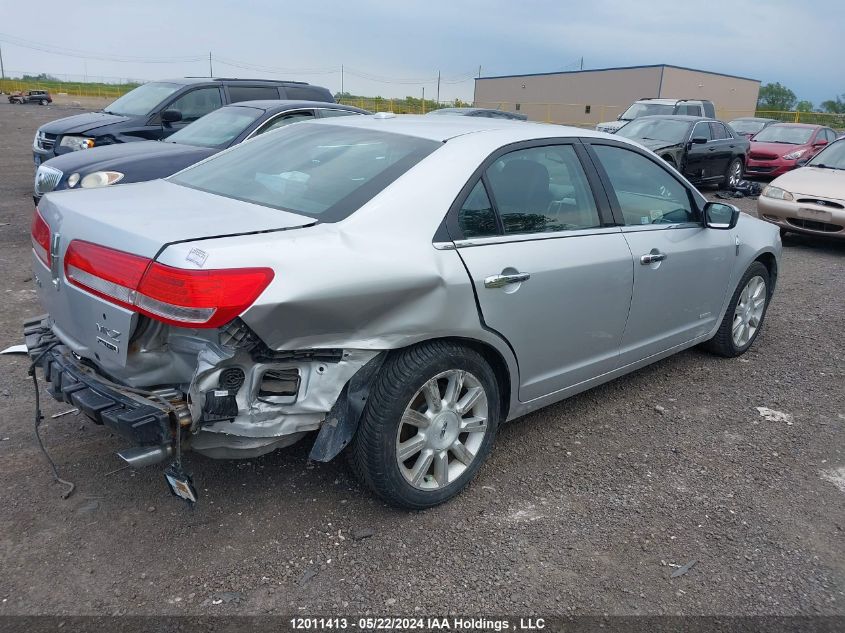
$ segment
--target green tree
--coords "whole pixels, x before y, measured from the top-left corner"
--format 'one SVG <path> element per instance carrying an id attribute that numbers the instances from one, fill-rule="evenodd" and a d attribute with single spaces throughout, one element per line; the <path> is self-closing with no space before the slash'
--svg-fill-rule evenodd
<path id="1" fill-rule="evenodd" d="M 758 110 L 783 111 L 788 111 L 792 109 L 797 100 L 795 93 L 778 82 L 766 84 L 760 88 L 758 98 Z"/>
<path id="2" fill-rule="evenodd" d="M 845 114 L 845 94 L 838 96 L 833 100 L 828 100 L 821 103 L 821 108 L 826 112 L 830 113 Z"/>
<path id="3" fill-rule="evenodd" d="M 799 112 L 812 112 L 814 108 L 813 103 L 807 100 L 800 100 L 795 106 L 795 110 Z"/>

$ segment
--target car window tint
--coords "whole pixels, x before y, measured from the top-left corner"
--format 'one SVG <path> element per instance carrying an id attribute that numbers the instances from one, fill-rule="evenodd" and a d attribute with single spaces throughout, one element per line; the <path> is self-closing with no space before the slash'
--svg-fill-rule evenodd
<path id="1" fill-rule="evenodd" d="M 347 110 L 326 108 L 320 108 L 319 113 L 322 118 L 355 115 L 361 115 L 361 113 Z"/>
<path id="2" fill-rule="evenodd" d="M 463 204 L 458 214 L 458 224 L 465 238 L 492 236 L 499 235 L 499 231 L 495 214 L 484 184 L 479 180 Z"/>
<path id="3" fill-rule="evenodd" d="M 182 121 L 193 121 L 221 107 L 222 103 L 219 88 L 215 87 L 195 89 L 186 93 L 177 99 L 166 108 L 179 111 L 182 115 Z"/>
<path id="4" fill-rule="evenodd" d="M 284 115 L 270 121 L 256 133 L 256 135 L 265 133 L 296 122 L 304 120 L 310 120 L 314 118 L 313 112 L 309 111 L 300 111 Z"/>
<path id="5" fill-rule="evenodd" d="M 253 100 L 277 100 L 279 96 L 278 88 L 274 86 L 249 86 L 229 85 L 228 90 L 231 103 Z"/>
<path id="6" fill-rule="evenodd" d="M 700 106 L 687 104 L 679 106 L 678 110 L 678 114 L 685 115 L 700 116 L 701 114 Z"/>
<path id="7" fill-rule="evenodd" d="M 231 198 L 312 217 L 331 222 L 338 221 L 353 213 L 419 162 L 442 145 L 436 141 L 400 134 L 328 124 L 322 125 L 289 125 L 271 134 L 265 134 L 184 170 L 169 178 L 170 182 Z M 395 212 L 400 213 L 407 210 L 399 208 Z"/>
<path id="8" fill-rule="evenodd" d="M 721 139 L 726 139 L 731 137 L 727 132 L 723 124 L 718 122 L 710 122 L 710 127 L 712 138 L 716 140 Z"/>
<path id="9" fill-rule="evenodd" d="M 487 175 L 504 229 L 505 234 L 536 233 L 588 228 L 600 226 L 600 221 L 591 190 L 576 153 L 571 145 L 560 145 L 525 149 L 506 154 L 488 168 Z"/>
<path id="10" fill-rule="evenodd" d="M 612 146 L 594 145 L 594 149 L 609 178 L 620 207 L 626 226 L 692 222 L 697 221 L 697 213 L 693 210 L 687 189 L 664 168 L 642 155 L 633 151 Z"/>
<path id="11" fill-rule="evenodd" d="M 697 122 L 693 130 L 691 138 L 704 138 L 709 141 L 712 137 L 709 124 L 706 122 Z"/>

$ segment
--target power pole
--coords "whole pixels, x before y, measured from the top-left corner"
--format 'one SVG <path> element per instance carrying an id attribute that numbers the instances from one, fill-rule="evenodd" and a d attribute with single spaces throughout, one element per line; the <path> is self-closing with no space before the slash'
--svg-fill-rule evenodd
<path id="1" fill-rule="evenodd" d="M 437 85 L 436 97 L 436 101 L 439 105 L 440 99 L 440 88 L 441 74 L 438 70 Z"/>
<path id="2" fill-rule="evenodd" d="M 213 77 L 212 55 L 210 51 L 209 54 L 208 58 L 209 62 L 209 75 L 212 79 Z"/>
<path id="3" fill-rule="evenodd" d="M 479 80 L 481 77 L 481 73 L 482 67 L 483 66 L 479 65 L 478 70 L 478 76 Z"/>
<path id="4" fill-rule="evenodd" d="M 341 94 L 345 93 L 344 92 L 344 67 L 345 66 L 341 65 Z"/>
<path id="5" fill-rule="evenodd" d="M 2 52 L 2 47 L 0 47 L 0 79 L 5 80 L 5 75 L 3 63 Z"/>
<path id="6" fill-rule="evenodd" d="M 584 60 L 583 55 L 580 60 L 580 70 L 583 70 L 583 66 Z"/>
<path id="7" fill-rule="evenodd" d="M 425 114 L 425 89 L 423 85 L 422 90 L 422 114 Z"/>

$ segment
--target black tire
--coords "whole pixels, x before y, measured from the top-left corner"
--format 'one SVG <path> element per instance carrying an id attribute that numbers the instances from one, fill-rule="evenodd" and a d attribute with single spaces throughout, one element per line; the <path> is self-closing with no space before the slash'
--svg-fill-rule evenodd
<path id="1" fill-rule="evenodd" d="M 41 100 L 40 103 L 41 106 L 46 106 L 48 105 L 48 101 L 46 100 Z"/>
<path id="2" fill-rule="evenodd" d="M 728 358 L 740 356 L 748 350 L 754 342 L 762 329 L 772 292 L 768 270 L 761 262 L 753 262 L 737 285 L 719 328 L 714 337 L 705 343 L 703 347 L 712 353 Z M 732 334 L 735 311 L 742 292 L 748 281 L 757 276 L 761 277 L 765 284 L 765 302 L 759 324 L 753 334 L 745 344 L 741 346 L 735 344 Z"/>
<path id="3" fill-rule="evenodd" d="M 497 432 L 500 414 L 500 398 L 495 374 L 483 357 L 473 350 L 453 342 L 435 341 L 422 343 L 393 353 L 388 357 L 375 380 L 358 429 L 351 443 L 349 453 L 353 473 L 387 503 L 403 509 L 422 510 L 445 502 L 463 490 L 489 455 Z M 478 379 L 487 398 L 487 430 L 471 464 L 455 480 L 433 490 L 422 490 L 411 485 L 402 474 L 396 456 L 399 427 L 405 409 L 426 382 L 444 372 L 457 369 L 469 372 Z"/>
<path id="4" fill-rule="evenodd" d="M 729 164 L 724 177 L 723 184 L 723 188 L 726 189 L 730 187 L 732 174 L 738 169 L 737 181 L 742 180 L 743 170 L 742 160 L 738 158 L 734 158 Z"/>

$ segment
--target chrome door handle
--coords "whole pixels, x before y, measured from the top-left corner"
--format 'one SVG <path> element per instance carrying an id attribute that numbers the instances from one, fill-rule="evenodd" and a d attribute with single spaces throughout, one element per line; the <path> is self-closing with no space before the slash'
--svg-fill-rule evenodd
<path id="1" fill-rule="evenodd" d="M 496 275 L 485 278 L 484 285 L 487 288 L 500 288 L 510 284 L 520 283 L 528 280 L 530 277 L 530 273 L 518 273 L 512 274 L 503 275 L 505 274 Z"/>
<path id="2" fill-rule="evenodd" d="M 649 253 L 641 256 L 640 261 L 642 265 L 647 265 L 665 260 L 667 257 L 667 255 L 663 253 Z"/>

